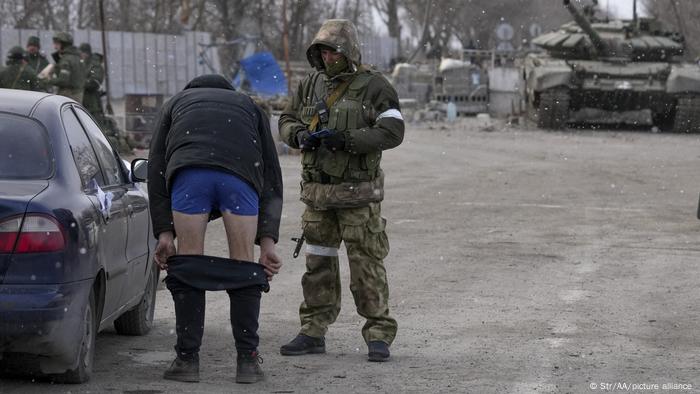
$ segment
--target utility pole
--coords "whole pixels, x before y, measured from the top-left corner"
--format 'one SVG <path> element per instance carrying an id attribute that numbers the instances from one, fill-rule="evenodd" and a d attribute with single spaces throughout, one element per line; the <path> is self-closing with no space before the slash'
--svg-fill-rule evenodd
<path id="1" fill-rule="evenodd" d="M 289 32 L 287 17 L 287 0 L 283 0 L 282 14 L 283 24 L 283 43 L 285 63 L 285 71 L 287 80 L 288 90 L 288 95 L 291 94 L 292 89 L 291 88 L 292 81 L 291 80 L 291 70 L 289 58 L 289 42 L 288 38 Z"/>
<path id="2" fill-rule="evenodd" d="M 108 52 L 106 44 L 105 18 L 104 11 L 104 0 L 99 0 L 99 7 L 101 34 L 105 75 L 106 97 L 106 110 L 108 115 L 113 115 L 114 113 L 111 103 L 110 93 L 111 91 L 110 87 L 109 70 Z"/>

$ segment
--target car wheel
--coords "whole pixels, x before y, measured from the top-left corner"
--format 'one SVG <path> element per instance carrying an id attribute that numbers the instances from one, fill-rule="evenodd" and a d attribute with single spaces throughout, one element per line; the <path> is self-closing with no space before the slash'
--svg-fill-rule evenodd
<path id="1" fill-rule="evenodd" d="M 117 332 L 122 335 L 140 336 L 145 335 L 149 332 L 153 325 L 153 320 L 155 309 L 156 294 L 158 282 L 159 272 L 157 265 L 153 264 L 141 302 L 133 308 L 126 312 L 115 321 L 114 325 Z"/>
<path id="2" fill-rule="evenodd" d="M 93 290 L 90 294 L 88 303 L 85 309 L 83 319 L 83 334 L 80 347 L 79 362 L 77 368 L 68 371 L 60 375 L 56 376 L 56 381 L 64 383 L 72 383 L 74 384 L 88 382 L 92 373 L 95 350 L 95 344 L 97 333 L 96 304 L 96 298 Z"/>

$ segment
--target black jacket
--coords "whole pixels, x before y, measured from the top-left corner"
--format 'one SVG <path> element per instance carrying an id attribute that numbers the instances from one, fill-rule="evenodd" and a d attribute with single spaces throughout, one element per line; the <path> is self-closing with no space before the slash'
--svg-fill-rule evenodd
<path id="1" fill-rule="evenodd" d="M 260 195 L 257 243 L 263 237 L 269 237 L 278 242 L 282 203 L 282 177 L 275 144 L 271 136 L 268 115 L 247 96 L 234 91 L 230 84 L 222 77 L 217 75 L 207 75 L 195 78 L 180 92 L 171 98 L 161 109 L 151 142 L 149 157 L 148 188 L 154 235 L 158 237 L 162 231 L 174 231 L 169 190 L 177 170 L 187 167 L 202 167 L 222 170 L 233 174 L 248 182 Z"/>

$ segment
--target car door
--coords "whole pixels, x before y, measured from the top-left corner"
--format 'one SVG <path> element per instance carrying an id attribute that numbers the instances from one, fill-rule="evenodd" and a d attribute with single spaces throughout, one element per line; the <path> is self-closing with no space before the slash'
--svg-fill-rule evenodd
<path id="1" fill-rule="evenodd" d="M 123 250 L 127 265 L 127 281 L 121 295 L 121 305 L 129 303 L 140 297 L 145 287 L 148 275 L 148 243 L 150 235 L 149 227 L 148 202 L 144 192 L 128 179 L 120 158 L 103 134 L 100 128 L 88 113 L 83 108 L 75 107 L 76 111 L 80 120 L 87 131 L 89 137 L 96 149 L 98 158 L 103 169 L 109 172 L 113 182 L 119 183 L 108 190 L 113 191 L 118 188 L 119 193 L 124 193 L 123 199 L 126 209 L 126 243 Z"/>
<path id="2" fill-rule="evenodd" d="M 105 296 L 102 319 L 107 319 L 120 309 L 123 289 L 128 280 L 128 266 L 126 262 L 125 250 L 127 229 L 126 198 L 126 189 L 123 175 L 114 171 L 113 164 L 105 159 L 104 147 L 89 138 L 75 111 L 81 109 L 73 106 L 66 106 L 62 112 L 63 123 L 83 182 L 85 194 L 99 214 L 100 219 L 96 221 L 96 227 L 90 230 L 96 252 L 97 262 L 105 268 L 106 283 Z"/>

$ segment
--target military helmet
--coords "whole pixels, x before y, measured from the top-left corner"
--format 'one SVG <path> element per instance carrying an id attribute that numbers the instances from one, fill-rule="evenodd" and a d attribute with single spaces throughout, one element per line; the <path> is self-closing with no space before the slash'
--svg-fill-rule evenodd
<path id="1" fill-rule="evenodd" d="M 82 52 L 88 54 L 92 54 L 92 52 L 91 45 L 88 43 L 81 43 L 79 47 L 80 52 Z"/>
<path id="2" fill-rule="evenodd" d="M 8 51 L 7 58 L 13 60 L 19 60 L 25 58 L 26 54 L 23 48 L 19 46 L 14 46 Z"/>
<path id="3" fill-rule="evenodd" d="M 53 37 L 53 41 L 55 42 L 59 42 L 68 45 L 72 45 L 73 43 L 73 36 L 66 32 L 57 32 Z"/>
<path id="4" fill-rule="evenodd" d="M 40 41 L 39 37 L 35 36 L 31 36 L 28 38 L 27 45 L 28 46 L 33 46 L 40 47 Z"/>

